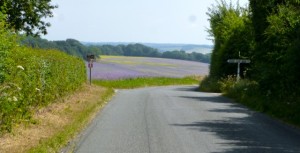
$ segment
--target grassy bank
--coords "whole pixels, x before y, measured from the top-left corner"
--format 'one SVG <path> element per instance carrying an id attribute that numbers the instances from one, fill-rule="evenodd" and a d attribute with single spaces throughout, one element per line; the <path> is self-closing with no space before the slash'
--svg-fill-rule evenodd
<path id="1" fill-rule="evenodd" d="M 76 99 L 76 106 L 72 109 L 68 108 L 67 107 L 65 111 L 69 112 L 68 117 L 73 119 L 72 120 L 69 124 L 67 124 L 61 129 L 63 130 L 58 131 L 52 136 L 48 139 L 40 143 L 35 147 L 29 150 L 29 153 L 42 153 L 57 152 L 63 147 L 67 145 L 70 140 L 75 138 L 78 133 L 80 133 L 81 130 L 86 127 L 88 123 L 92 120 L 99 110 L 104 107 L 107 102 L 113 94 L 113 90 L 109 89 L 104 89 L 100 87 L 91 87 L 93 88 L 87 87 L 91 89 L 89 91 L 93 94 L 84 95 L 87 96 L 91 96 L 86 99 L 86 101 L 81 101 L 81 102 Z M 76 146 L 69 146 L 71 150 Z"/>
<path id="2" fill-rule="evenodd" d="M 33 116 L 34 123 L 28 124 L 21 124 L 15 127 L 13 133 L 7 133 L 0 137 L 0 153 L 16 153 L 21 152 L 40 153 L 59 152 L 60 149 L 68 144 L 68 142 L 72 139 L 88 124 L 101 108 L 105 106 L 105 105 L 109 99 L 113 94 L 113 90 L 107 89 L 97 86 L 89 86 L 85 85 L 82 89 L 71 95 L 67 96 L 60 100 L 43 108 L 38 110 Z"/>

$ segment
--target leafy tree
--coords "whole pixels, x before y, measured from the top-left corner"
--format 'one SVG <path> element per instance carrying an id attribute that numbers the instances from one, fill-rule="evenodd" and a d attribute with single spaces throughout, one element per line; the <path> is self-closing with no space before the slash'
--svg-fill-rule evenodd
<path id="1" fill-rule="evenodd" d="M 236 65 L 228 64 L 227 60 L 231 58 L 240 58 L 239 56 L 240 52 L 243 56 L 249 56 L 250 53 L 253 47 L 253 37 L 251 33 L 252 31 L 249 25 L 251 25 L 251 21 L 249 17 L 249 11 L 239 6 L 238 4 L 235 6 L 231 3 L 228 4 L 225 0 L 220 0 L 216 6 L 213 5 L 212 7 L 208 9 L 207 15 L 209 16 L 210 25 L 210 29 L 208 31 L 214 42 L 214 46 L 211 63 L 209 76 L 214 78 L 219 79 L 228 75 L 236 74 Z"/>
<path id="2" fill-rule="evenodd" d="M 35 34 L 36 35 L 43 34 L 47 34 L 47 32 L 46 28 L 50 26 L 50 23 L 43 21 L 43 19 L 49 17 L 53 17 L 53 15 L 52 10 L 56 8 L 57 8 L 57 6 L 50 4 L 51 0 L 1 0 L 0 3 L 0 12 L 1 12 L 6 15 L 6 21 L 12 29 L 16 29 L 15 30 L 20 32 L 22 31 L 29 35 Z"/>

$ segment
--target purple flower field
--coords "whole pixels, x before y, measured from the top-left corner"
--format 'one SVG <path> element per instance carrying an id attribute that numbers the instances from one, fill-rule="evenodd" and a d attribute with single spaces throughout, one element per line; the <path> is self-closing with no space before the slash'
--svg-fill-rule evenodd
<path id="1" fill-rule="evenodd" d="M 99 79 L 112 80 L 128 78 L 145 77 L 182 77 L 194 75 L 199 75 L 203 76 L 208 74 L 209 64 L 197 62 L 169 59 L 158 58 L 138 57 L 109 56 L 101 56 L 101 59 L 96 62 L 94 62 L 92 70 L 92 79 Z M 89 68 L 87 74 L 89 77 Z"/>

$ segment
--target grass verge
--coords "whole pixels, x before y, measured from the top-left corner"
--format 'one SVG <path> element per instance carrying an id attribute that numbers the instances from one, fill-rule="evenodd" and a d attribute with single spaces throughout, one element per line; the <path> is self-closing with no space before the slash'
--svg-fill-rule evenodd
<path id="1" fill-rule="evenodd" d="M 49 139 L 41 143 L 36 147 L 30 150 L 29 149 L 29 153 L 41 153 L 56 152 L 63 147 L 66 146 L 70 139 L 74 138 L 91 120 L 99 110 L 101 108 L 106 104 L 107 100 L 113 95 L 114 91 L 110 89 L 106 89 L 102 94 L 100 98 L 101 99 L 96 100 L 96 103 L 92 103 L 89 105 L 84 105 L 85 109 L 77 113 L 72 113 L 74 116 L 75 114 L 73 123 L 68 125 L 61 131 L 54 135 Z"/>
<path id="2" fill-rule="evenodd" d="M 201 77 L 189 76 L 190 77 L 180 78 L 167 78 L 163 77 L 151 78 L 134 78 L 118 80 L 94 80 L 93 82 L 94 84 L 109 88 L 126 89 L 130 89 L 143 87 L 158 86 L 178 85 L 182 85 L 199 84 Z"/>
<path id="3" fill-rule="evenodd" d="M 67 145 L 69 141 L 75 137 L 91 120 L 96 114 L 106 103 L 113 94 L 114 93 L 112 89 L 107 89 L 97 86 L 86 86 L 82 90 L 78 91 L 74 94 L 67 97 L 60 101 L 50 105 L 37 111 L 34 116 L 35 124 L 21 125 L 13 129 L 16 129 L 11 133 L 6 134 L 0 138 L 0 152 L 3 153 L 9 152 L 10 153 L 26 152 L 35 153 L 42 153 L 57 152 L 63 147 Z"/>

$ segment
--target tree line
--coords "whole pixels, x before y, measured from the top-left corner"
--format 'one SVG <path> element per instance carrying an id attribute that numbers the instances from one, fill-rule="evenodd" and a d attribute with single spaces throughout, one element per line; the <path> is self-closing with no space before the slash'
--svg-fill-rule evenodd
<path id="1" fill-rule="evenodd" d="M 21 40 L 21 44 L 34 48 L 49 49 L 56 49 L 64 52 L 70 55 L 72 55 L 86 60 L 86 55 L 91 54 L 95 54 L 93 55 L 99 56 L 101 53 L 99 49 L 92 46 L 86 46 L 82 44 L 78 41 L 74 39 L 70 39 L 59 41 L 49 41 L 45 39 L 42 39 L 38 37 L 28 36 L 24 36 Z"/>
<path id="2" fill-rule="evenodd" d="M 49 41 L 45 39 L 42 39 L 38 37 L 26 36 L 21 42 L 26 45 L 34 48 L 53 49 L 57 49 L 65 52 L 72 55 L 85 59 L 87 54 L 93 54 L 99 57 L 102 55 L 128 56 L 152 57 L 163 58 L 177 59 L 194 61 L 208 63 L 210 62 L 210 54 L 205 54 L 193 52 L 194 53 L 186 53 L 185 51 L 181 50 L 168 51 L 164 52 L 159 52 L 157 49 L 146 46 L 142 44 L 136 43 L 137 44 L 119 45 L 84 45 L 77 40 L 73 39 L 68 39 L 64 41 Z"/>
<path id="3" fill-rule="evenodd" d="M 212 5 L 208 10 L 207 15 L 209 16 L 210 28 L 208 31 L 214 43 L 212 58 L 209 76 L 203 83 L 208 83 L 217 82 L 227 77 L 227 76 L 236 74 L 236 64 L 227 64 L 227 60 L 233 58 L 250 59 L 251 63 L 242 65 L 243 78 L 253 81 L 257 84 L 255 89 L 258 94 L 252 94 L 257 96 L 261 95 L 260 99 L 264 99 L 260 107 L 261 110 L 269 111 L 272 107 L 282 118 L 292 118 L 300 124 L 300 116 L 294 114 L 299 114 L 300 106 L 300 80 L 300 12 L 300 0 L 249 0 L 249 6 L 243 7 L 229 3 L 224 0 L 220 0 L 216 5 Z M 251 94 L 248 91 L 240 91 L 241 96 L 243 92 Z"/>
<path id="4" fill-rule="evenodd" d="M 159 52 L 157 49 L 153 48 L 140 44 L 136 43 L 138 44 L 118 45 L 117 46 L 109 45 L 96 46 L 94 47 L 98 47 L 101 51 L 103 55 L 110 55 L 129 56 L 136 56 L 151 57 L 164 58 L 177 59 L 194 61 L 208 63 L 210 62 L 210 54 L 205 54 L 193 52 L 194 53 L 187 53 L 183 50 L 177 50 L 171 51 Z"/>

